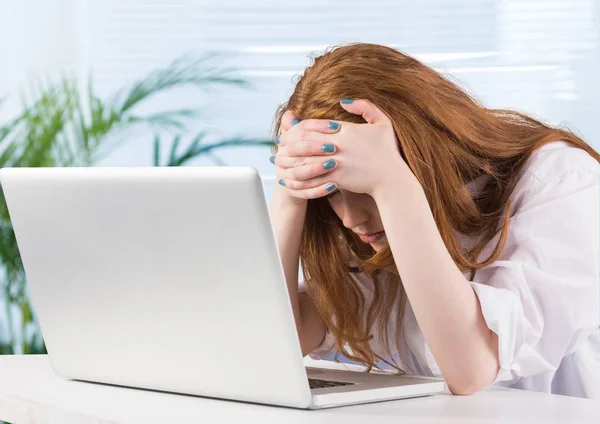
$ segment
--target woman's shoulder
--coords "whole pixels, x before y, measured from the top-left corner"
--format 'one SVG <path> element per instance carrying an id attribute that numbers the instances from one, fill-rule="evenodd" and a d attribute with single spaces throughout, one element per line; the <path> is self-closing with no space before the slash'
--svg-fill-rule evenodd
<path id="1" fill-rule="evenodd" d="M 557 141 L 546 144 L 534 152 L 524 167 L 512 194 L 513 200 L 511 216 L 529 206 L 533 206 L 541 202 L 551 204 L 550 200 L 562 197 L 569 198 L 572 194 L 598 184 L 600 180 L 600 165 L 596 159 L 584 150 L 563 141 Z"/>
<path id="2" fill-rule="evenodd" d="M 532 178 L 538 182 L 544 182 L 554 178 L 560 177 L 575 171 L 588 171 L 596 174 L 600 172 L 600 165 L 597 160 L 584 150 L 564 141 L 556 141 L 544 145 L 534 152 L 524 168 L 523 177 L 528 178 Z"/>

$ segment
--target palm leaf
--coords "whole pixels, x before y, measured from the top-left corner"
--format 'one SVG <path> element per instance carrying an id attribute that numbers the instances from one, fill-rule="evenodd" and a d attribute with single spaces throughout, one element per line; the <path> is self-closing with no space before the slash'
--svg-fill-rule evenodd
<path id="1" fill-rule="evenodd" d="M 5 273 L 9 276 L 14 277 L 23 271 L 23 266 L 17 245 L 15 235 L 11 224 L 6 215 L 0 222 L 0 243 L 2 243 L 2 247 L 0 250 L 0 259 L 4 268 Z M 4 203 L 4 196 L 2 196 L 3 205 Z"/>
<path id="2" fill-rule="evenodd" d="M 227 75 L 233 73 L 233 69 L 220 67 L 210 67 L 210 61 L 219 56 L 215 54 L 210 54 L 197 59 L 188 56 L 177 59 L 165 68 L 158 69 L 152 72 L 144 78 L 138 81 L 126 92 L 120 92 L 115 97 L 113 103 L 120 113 L 125 113 L 140 103 L 157 94 L 173 88 L 188 85 L 209 89 L 216 84 L 222 84 L 240 86 L 249 86 L 248 82 L 240 78 Z"/>
<path id="3" fill-rule="evenodd" d="M 142 123 L 147 124 L 156 129 L 169 129 L 174 128 L 180 130 L 185 130 L 185 125 L 183 121 L 199 117 L 200 112 L 195 109 L 177 109 L 164 112 L 143 116 L 131 116 L 127 119 L 127 123 Z"/>
<path id="4" fill-rule="evenodd" d="M 181 139 L 180 135 L 176 135 L 172 143 L 172 145 L 170 149 L 169 159 L 169 166 L 171 166 L 170 164 L 174 163 L 176 159 L 176 153 L 179 143 Z"/>
<path id="5" fill-rule="evenodd" d="M 160 166 L 160 136 L 157 134 L 154 135 L 153 144 L 153 165 L 156 166 Z"/>
<path id="6" fill-rule="evenodd" d="M 255 147 L 262 146 L 272 146 L 272 141 L 268 140 L 251 139 L 241 138 L 231 138 L 233 139 L 228 139 L 203 146 L 197 149 L 193 152 L 195 155 L 199 155 L 204 154 L 208 152 L 227 147 L 234 147 L 251 146 Z"/>
<path id="7" fill-rule="evenodd" d="M 202 131 L 195 136 L 185 150 L 181 153 L 177 153 L 181 139 L 179 135 L 176 135 L 171 142 L 170 153 L 165 166 L 181 166 L 198 157 L 205 155 L 209 156 L 214 161 L 220 164 L 225 164 L 222 160 L 214 155 L 214 151 L 228 147 L 248 147 L 271 146 L 273 142 L 261 139 L 239 138 L 234 138 L 208 144 L 201 144 L 208 132 Z M 154 141 L 154 166 L 161 166 L 160 161 L 161 141 L 159 136 L 155 136 Z"/>
<path id="8" fill-rule="evenodd" d="M 15 125 L 13 121 L 10 122 L 4 125 L 0 125 L 0 146 L 4 140 L 12 130 L 12 126 Z M 6 98 L 0 98 L 0 107 L 4 103 L 5 99 Z"/>
<path id="9" fill-rule="evenodd" d="M 10 355 L 14 354 L 14 352 L 11 344 L 0 342 L 0 355 Z M 1 424 L 1 420 L 0 422 Z"/>
<path id="10" fill-rule="evenodd" d="M 221 166 L 226 166 L 226 163 L 215 154 L 214 153 L 209 151 L 210 152 L 205 153 L 216 165 Z"/>
<path id="11" fill-rule="evenodd" d="M 0 168 L 8 165 L 9 160 L 13 157 L 18 145 L 10 142 L 11 137 L 14 133 L 15 129 L 18 125 L 21 118 L 20 117 L 10 121 L 4 125 L 0 127 Z"/>

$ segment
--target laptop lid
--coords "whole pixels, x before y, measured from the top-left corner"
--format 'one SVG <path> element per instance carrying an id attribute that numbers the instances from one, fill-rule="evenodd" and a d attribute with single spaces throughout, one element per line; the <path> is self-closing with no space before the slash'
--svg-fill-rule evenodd
<path id="1" fill-rule="evenodd" d="M 186 167 L 182 168 L 7 168 L 0 170 L 0 178 L 27 276 L 28 288 L 55 372 L 68 378 L 255 402 L 301 407 L 309 406 L 311 397 L 283 272 L 259 174 L 251 167 Z"/>

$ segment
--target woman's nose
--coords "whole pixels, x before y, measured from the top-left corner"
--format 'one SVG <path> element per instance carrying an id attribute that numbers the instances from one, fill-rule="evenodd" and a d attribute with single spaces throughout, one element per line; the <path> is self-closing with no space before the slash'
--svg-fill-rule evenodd
<path id="1" fill-rule="evenodd" d="M 358 227 L 369 219 L 368 213 L 365 209 L 361 207 L 360 203 L 356 202 L 351 202 L 345 201 L 344 208 L 344 214 L 342 220 L 344 226 L 350 229 L 353 229 Z"/>

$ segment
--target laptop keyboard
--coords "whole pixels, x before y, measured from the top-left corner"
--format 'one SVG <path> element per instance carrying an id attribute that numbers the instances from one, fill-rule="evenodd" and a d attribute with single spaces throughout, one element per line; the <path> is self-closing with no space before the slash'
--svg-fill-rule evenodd
<path id="1" fill-rule="evenodd" d="M 317 379 L 313 378 L 308 378 L 310 389 L 326 388 L 341 386 L 352 385 L 355 383 L 326 380 Z"/>

